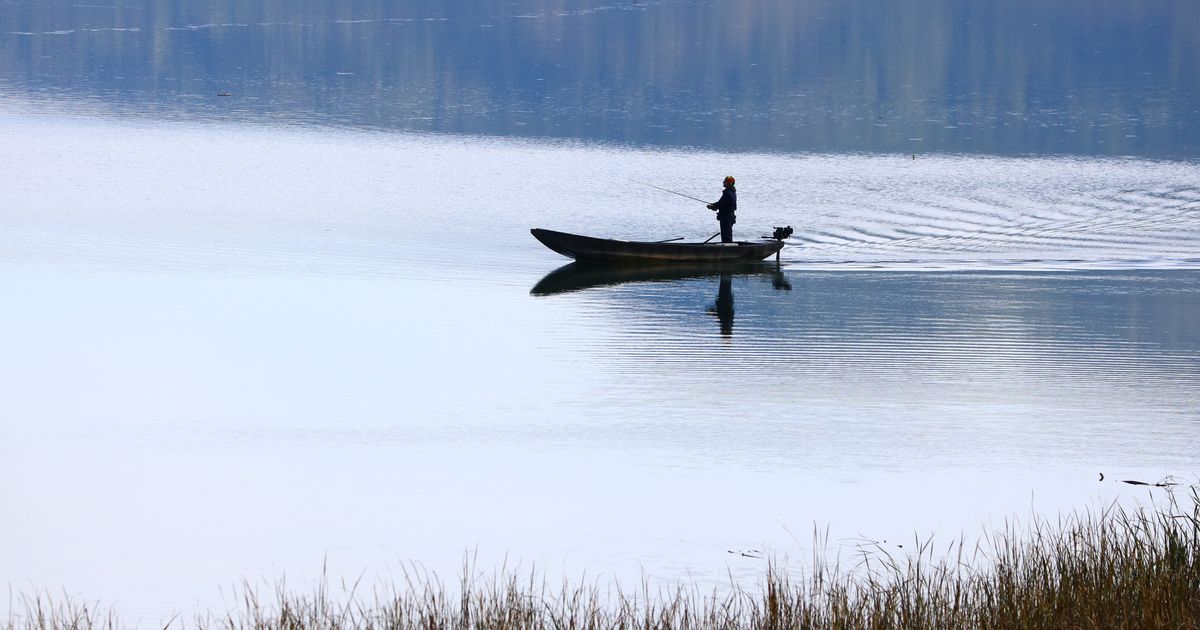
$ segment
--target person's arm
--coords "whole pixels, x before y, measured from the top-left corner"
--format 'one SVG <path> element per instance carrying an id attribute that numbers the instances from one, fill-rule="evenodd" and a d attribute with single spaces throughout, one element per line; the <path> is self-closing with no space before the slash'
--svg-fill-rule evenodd
<path id="1" fill-rule="evenodd" d="M 709 209 L 716 211 L 726 210 L 730 204 L 728 188 L 722 194 L 721 198 L 718 201 L 708 205 Z"/>

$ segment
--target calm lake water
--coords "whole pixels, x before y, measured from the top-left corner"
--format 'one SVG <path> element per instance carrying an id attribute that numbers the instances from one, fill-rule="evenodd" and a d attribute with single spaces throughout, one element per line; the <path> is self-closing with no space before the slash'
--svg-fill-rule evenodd
<path id="1" fill-rule="evenodd" d="M 1015 519 L 1151 498 L 1117 479 L 1195 478 L 1200 458 L 1200 157 L 1196 3 L 917 3 L 912 14 L 866 1 L 822 3 L 629 2 L 610 6 L 536 3 L 160 3 L 0 3 L 0 476 L 0 582 L 21 593 L 46 589 L 98 600 L 149 624 L 176 611 L 226 607 L 241 580 L 306 589 L 318 575 L 398 582 L 409 562 L 453 581 L 468 553 L 481 574 L 517 567 L 559 577 L 713 585 L 762 577 L 769 556 L 799 570 L 811 553 L 814 527 L 847 556 L 864 540 L 897 550 L 917 535 L 957 539 Z M 641 181 L 715 200 L 725 173 L 739 178 L 738 236 L 752 239 L 781 224 L 797 228 L 778 266 L 607 272 L 577 268 L 531 239 L 531 226 L 634 239 L 707 238 L 717 226 L 702 205 L 637 183 Z"/>

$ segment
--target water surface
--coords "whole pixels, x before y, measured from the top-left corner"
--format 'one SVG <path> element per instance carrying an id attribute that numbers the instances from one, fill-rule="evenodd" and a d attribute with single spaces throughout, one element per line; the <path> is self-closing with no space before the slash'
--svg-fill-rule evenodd
<path id="1" fill-rule="evenodd" d="M 308 584 L 327 562 L 333 575 L 395 580 L 407 561 L 452 577 L 469 550 L 483 573 L 505 565 L 536 566 L 548 575 L 711 585 L 758 578 L 772 554 L 803 567 L 815 526 L 840 545 L 980 530 L 1011 517 L 1147 497 L 1114 479 L 1151 479 L 1194 471 L 1200 366 L 1196 165 L 1123 159 L 721 154 L 456 137 L 84 119 L 10 110 L 0 119 L 6 175 L 2 261 L 0 473 L 11 480 L 0 499 L 22 509 L 0 529 L 6 580 L 19 590 L 60 587 L 146 617 L 231 603 L 228 587 L 244 579 Z M 650 172 L 661 185 L 716 196 L 711 177 L 736 166 L 743 189 L 737 231 L 745 237 L 780 223 L 798 228 L 779 266 L 672 272 L 628 278 L 580 271 L 531 239 L 533 225 L 618 237 L 706 237 L 713 218 L 701 205 L 628 182 Z"/>
<path id="2" fill-rule="evenodd" d="M 230 587 L 243 581 L 305 589 L 319 576 L 399 583 L 412 565 L 453 582 L 468 554 L 480 575 L 515 566 L 547 576 L 711 587 L 763 577 L 768 557 L 798 571 L 813 551 L 812 531 L 828 532 L 831 552 L 851 557 L 863 541 L 897 554 L 915 536 L 955 540 L 1019 517 L 1149 501 L 1148 492 L 1119 482 L 1196 475 L 1200 408 L 1200 4 L 1189 1 L 794 1 L 464 2 L 90 2 L 0 0 L 0 477 L 1 583 L 20 593 L 47 589 L 101 602 L 147 623 L 199 609 L 237 607 Z M 704 239 L 718 228 L 702 205 L 638 182 L 715 200 L 725 174 L 739 179 L 738 237 L 751 239 L 787 224 L 797 231 L 776 265 L 606 273 L 571 266 L 529 236 L 532 226 L 622 239 Z"/>
<path id="3" fill-rule="evenodd" d="M 184 4 L 146 0 L 81 4 L 66 0 L 0 2 L 0 95 L 34 98 L 52 107 L 69 97 L 72 109 L 238 120 L 286 121 L 380 128 L 743 150 L 928 153 L 1131 155 L 1195 159 L 1200 154 L 1200 6 L 1189 0 L 1155 0 L 1133 3 L 1110 0 L 1020 0 L 887 2 L 880 0 L 756 1 L 624 0 L 591 3 L 532 0 L 297 2 L 230 0 Z"/>

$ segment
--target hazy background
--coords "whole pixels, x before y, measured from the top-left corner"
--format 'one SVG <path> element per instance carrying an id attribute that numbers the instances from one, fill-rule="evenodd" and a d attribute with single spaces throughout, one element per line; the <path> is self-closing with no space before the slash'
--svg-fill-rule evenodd
<path id="1" fill-rule="evenodd" d="M 1198 157 L 1200 148 L 1200 5 L 1189 0 L 987 0 L 982 2 L 857 0 L 653 1 L 584 2 L 516 0 L 331 2 L 327 0 L 177 2 L 162 0 L 94 2 L 0 2 L 0 89 L 10 97 L 71 98 L 84 107 L 235 120 L 251 117 L 379 128 L 540 137 L 737 150 L 1024 153 Z"/>

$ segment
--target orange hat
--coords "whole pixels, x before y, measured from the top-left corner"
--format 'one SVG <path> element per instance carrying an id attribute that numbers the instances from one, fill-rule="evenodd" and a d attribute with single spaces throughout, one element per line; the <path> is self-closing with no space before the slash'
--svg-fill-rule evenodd
<path id="1" fill-rule="evenodd" d="M 735 183 L 735 178 L 732 176 L 726 176 L 723 181 L 724 186 L 733 186 Z"/>

